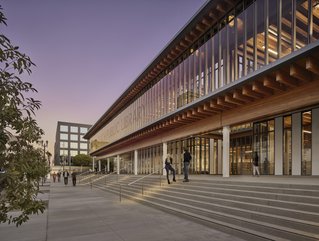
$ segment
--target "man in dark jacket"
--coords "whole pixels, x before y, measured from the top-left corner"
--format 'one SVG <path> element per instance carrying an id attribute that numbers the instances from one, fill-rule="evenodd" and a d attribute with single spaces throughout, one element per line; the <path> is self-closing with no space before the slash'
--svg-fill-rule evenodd
<path id="1" fill-rule="evenodd" d="M 184 155 L 183 153 L 184 161 L 184 178 L 183 182 L 189 182 L 189 178 L 188 177 L 189 173 L 189 169 L 191 158 L 191 156 L 187 149 L 188 148 L 184 148 Z"/>

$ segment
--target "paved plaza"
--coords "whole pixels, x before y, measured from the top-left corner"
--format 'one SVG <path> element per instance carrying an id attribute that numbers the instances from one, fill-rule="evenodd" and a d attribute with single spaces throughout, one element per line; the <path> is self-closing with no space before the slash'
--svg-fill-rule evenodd
<path id="1" fill-rule="evenodd" d="M 202 225 L 163 211 L 159 210 L 125 199 L 120 200 L 119 196 L 85 186 L 78 186 L 74 187 L 70 185 L 66 186 L 62 183 L 47 183 L 42 187 L 44 192 L 40 198 L 49 200 L 49 207 L 44 214 L 33 216 L 29 222 L 17 228 L 13 225 L 3 224 L 0 225 L 0 241 L 7 241 L 88 241 L 141 241 L 145 240 L 150 241 L 194 241 L 192 240 L 201 241 L 213 240 L 220 241 L 238 241 L 243 240 L 238 238 L 218 231 Z"/>

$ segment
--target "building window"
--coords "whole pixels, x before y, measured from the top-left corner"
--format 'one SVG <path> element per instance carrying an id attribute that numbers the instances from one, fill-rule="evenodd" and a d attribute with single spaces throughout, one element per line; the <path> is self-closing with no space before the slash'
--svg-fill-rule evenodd
<path id="1" fill-rule="evenodd" d="M 79 137 L 78 135 L 72 134 L 70 136 L 70 140 L 73 141 L 78 141 Z"/>
<path id="2" fill-rule="evenodd" d="M 71 132 L 74 133 L 78 133 L 79 128 L 75 126 L 71 126 Z"/>
<path id="3" fill-rule="evenodd" d="M 68 126 L 62 125 L 60 127 L 60 132 L 68 132 Z"/>
<path id="4" fill-rule="evenodd" d="M 77 155 L 78 155 L 78 151 L 76 150 L 71 150 L 70 153 L 71 156 L 73 157 Z"/>
<path id="5" fill-rule="evenodd" d="M 80 154 L 83 154 L 87 155 L 89 153 L 87 151 L 81 150 L 80 149 Z"/>
<path id="6" fill-rule="evenodd" d="M 88 149 L 88 144 L 86 143 L 80 143 L 80 149 L 86 149 L 84 150 Z"/>
<path id="7" fill-rule="evenodd" d="M 88 130 L 88 128 L 86 127 L 80 127 L 80 133 L 82 134 L 86 134 Z"/>
<path id="8" fill-rule="evenodd" d="M 66 150 L 60 149 L 60 156 L 68 156 L 68 150 Z"/>
<path id="9" fill-rule="evenodd" d="M 60 140 L 68 140 L 68 134 L 60 133 Z"/>
<path id="10" fill-rule="evenodd" d="M 70 144 L 70 148 L 74 149 L 78 149 L 78 143 L 76 142 L 71 142 Z"/>
<path id="11" fill-rule="evenodd" d="M 60 148 L 63 148 L 64 149 L 69 147 L 68 142 L 64 141 L 61 141 L 60 144 Z"/>

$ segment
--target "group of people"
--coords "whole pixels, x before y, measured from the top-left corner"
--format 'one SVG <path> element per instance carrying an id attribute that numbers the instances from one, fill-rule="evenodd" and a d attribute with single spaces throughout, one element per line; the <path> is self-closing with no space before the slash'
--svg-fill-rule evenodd
<path id="1" fill-rule="evenodd" d="M 183 182 L 189 182 L 189 168 L 191 159 L 192 159 L 191 155 L 187 149 L 186 147 L 184 150 L 183 156 L 184 168 L 184 178 Z M 176 182 L 176 172 L 172 165 L 173 164 L 173 160 L 171 156 L 168 154 L 166 159 L 165 160 L 165 167 L 168 184 L 171 184 L 169 176 L 169 172 L 171 171 L 173 175 L 173 182 Z"/>
<path id="2" fill-rule="evenodd" d="M 56 182 L 56 178 L 59 183 L 61 179 L 61 175 L 62 176 L 64 180 L 64 184 L 67 185 L 68 185 L 68 180 L 70 175 L 68 171 L 66 170 L 65 169 L 62 173 L 59 171 L 56 173 L 57 172 L 53 172 L 52 177 L 53 175 L 53 182 Z M 71 173 L 73 186 L 76 186 L 76 179 L 77 173 L 74 171 Z"/>

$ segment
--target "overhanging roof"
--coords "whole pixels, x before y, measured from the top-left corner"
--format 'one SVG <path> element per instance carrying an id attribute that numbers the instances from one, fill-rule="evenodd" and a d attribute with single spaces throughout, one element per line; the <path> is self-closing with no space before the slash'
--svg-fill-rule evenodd
<path id="1" fill-rule="evenodd" d="M 90 129 L 83 138 L 89 139 L 90 138 L 108 123 L 128 105 L 141 90 L 142 90 L 167 68 L 188 49 L 213 26 L 232 9 L 236 6 L 239 0 L 210 0 L 205 3 L 198 11 L 174 37 L 154 59 L 146 68 L 132 83 Z"/>

